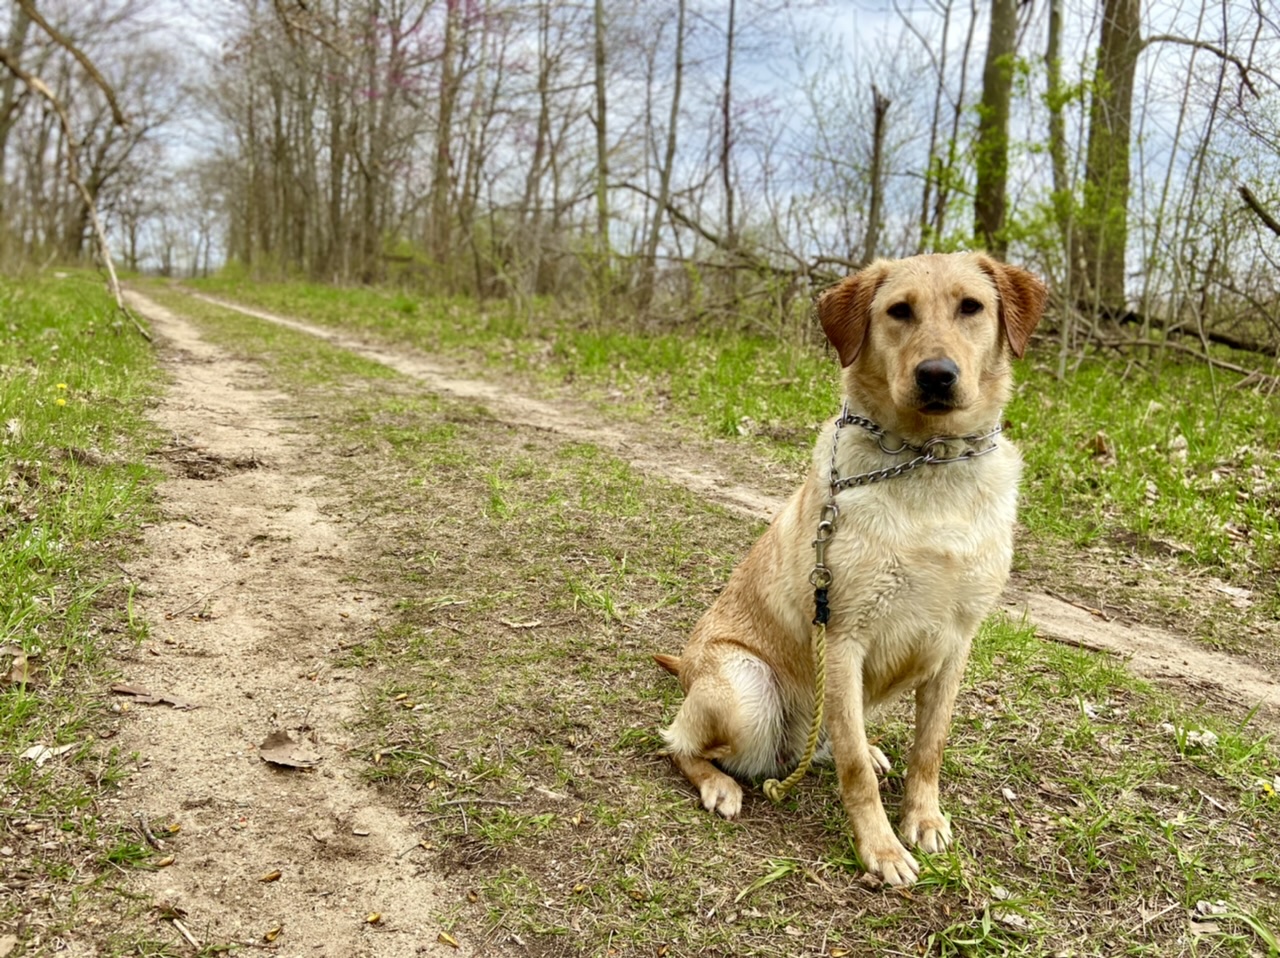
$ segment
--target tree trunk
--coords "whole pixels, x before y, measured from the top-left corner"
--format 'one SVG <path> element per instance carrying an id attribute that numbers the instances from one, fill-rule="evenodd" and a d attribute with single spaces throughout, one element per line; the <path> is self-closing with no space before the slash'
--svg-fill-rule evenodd
<path id="1" fill-rule="evenodd" d="M 17 117 L 19 102 L 17 94 L 17 75 L 11 71 L 6 71 L 0 79 L 0 173 L 3 173 L 8 137 Z M 15 5 L 12 14 L 13 20 L 11 24 L 6 46 L 8 54 L 16 64 L 21 62 L 31 21 L 25 10 Z"/>
<path id="2" fill-rule="evenodd" d="M 943 10 L 943 23 L 938 59 L 934 61 L 936 77 L 927 156 L 926 160 L 919 225 L 919 238 L 916 253 L 924 253 L 930 244 L 932 197 L 933 188 L 939 177 L 941 162 L 937 155 L 937 143 L 941 119 L 942 103 L 946 82 L 946 69 L 953 4 L 952 0 L 946 0 Z"/>
<path id="3" fill-rule="evenodd" d="M 1141 0 L 1103 0 L 1103 15 L 1097 67 L 1090 109 L 1081 229 L 1082 250 L 1088 278 L 1093 287 L 1094 305 L 1104 314 L 1123 315 L 1125 308 L 1125 254 L 1127 242 L 1127 209 L 1130 187 L 1130 149 L 1134 79 L 1138 56 L 1143 45 L 1140 36 Z"/>
<path id="4" fill-rule="evenodd" d="M 945 162 L 940 171 L 938 178 L 933 229 L 934 243 L 943 238 L 945 230 L 952 190 L 955 186 L 953 174 L 959 158 L 959 139 L 966 98 L 970 56 L 978 12 L 978 0 L 971 0 L 969 20 L 960 66 L 960 82 L 952 117 L 952 126 Z"/>
<path id="5" fill-rule="evenodd" d="M 684 52 L 686 0 L 679 0 L 678 5 L 675 44 L 675 58 L 672 96 L 663 162 L 659 174 L 659 190 L 650 225 L 644 260 L 644 276 L 639 295 L 641 311 L 647 310 L 651 302 L 656 279 L 657 265 L 656 261 L 662 223 L 667 216 L 667 207 L 670 201 L 670 185 L 677 144 L 678 123 L 684 68 Z"/>
<path id="6" fill-rule="evenodd" d="M 450 142 L 458 88 L 456 53 L 458 21 L 461 13 L 461 0 L 446 0 L 444 39 L 441 64 L 441 75 L 433 171 L 431 213 L 431 248 L 436 262 L 442 264 L 448 260 L 452 241 L 450 206 L 453 187 Z"/>
<path id="7" fill-rule="evenodd" d="M 594 58 L 596 157 L 596 190 L 598 277 L 601 290 L 608 273 L 611 249 L 609 235 L 609 205 L 608 186 L 609 164 L 607 130 L 606 64 L 606 38 L 604 4 L 603 0 L 594 0 Z"/>
<path id="8" fill-rule="evenodd" d="M 886 131 L 886 114 L 891 102 L 873 83 L 873 137 L 870 173 L 870 199 L 866 234 L 860 264 L 864 266 L 870 263 L 876 255 L 883 218 L 883 156 Z"/>
<path id="9" fill-rule="evenodd" d="M 974 207 L 976 236 L 985 248 L 1001 259 L 1008 249 L 1005 233 L 1008 157 L 1008 128 L 1017 32 L 1017 0 L 992 0 L 989 38 L 983 72 L 983 87 L 978 114 L 978 128 L 975 154 L 976 188 Z"/>
<path id="10" fill-rule="evenodd" d="M 726 46 L 726 61 L 722 99 L 722 133 L 720 159 L 720 168 L 724 198 L 725 221 L 724 238 L 726 249 L 733 250 L 737 244 L 731 164 L 732 130 L 732 87 L 736 16 L 736 0 L 729 0 Z"/>
<path id="11" fill-rule="evenodd" d="M 1046 103 L 1048 114 L 1048 147 L 1051 164 L 1054 210 L 1064 250 L 1068 257 L 1068 273 L 1074 268 L 1074 262 L 1070 262 L 1070 221 L 1071 193 L 1067 167 L 1067 147 L 1064 115 L 1065 97 L 1062 81 L 1061 59 L 1063 0 L 1050 0 L 1048 18 L 1048 35 L 1045 58 L 1047 79 Z"/>

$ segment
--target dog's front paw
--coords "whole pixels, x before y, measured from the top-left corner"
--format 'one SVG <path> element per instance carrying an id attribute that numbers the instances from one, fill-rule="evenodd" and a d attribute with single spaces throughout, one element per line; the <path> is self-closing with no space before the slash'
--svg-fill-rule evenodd
<path id="1" fill-rule="evenodd" d="M 887 884 L 893 886 L 905 886 L 913 884 L 919 876 L 920 867 L 909 851 L 890 833 L 879 841 L 856 841 L 858 854 L 867 872 L 881 879 Z"/>
<path id="2" fill-rule="evenodd" d="M 720 814 L 727 819 L 731 819 L 738 815 L 741 809 L 743 795 L 741 787 L 734 779 L 719 772 L 716 776 L 710 777 L 700 783 L 700 795 L 703 806 L 709 811 Z"/>
<path id="3" fill-rule="evenodd" d="M 909 811 L 904 813 L 900 830 L 903 840 L 908 845 L 930 854 L 945 850 L 952 843 L 952 834 L 949 824 L 937 808 L 928 811 L 913 813 Z"/>

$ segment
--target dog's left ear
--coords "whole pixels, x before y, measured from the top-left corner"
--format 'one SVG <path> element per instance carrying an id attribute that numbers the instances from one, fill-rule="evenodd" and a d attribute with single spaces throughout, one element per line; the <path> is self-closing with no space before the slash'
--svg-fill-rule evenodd
<path id="1" fill-rule="evenodd" d="M 817 314 L 827 337 L 837 351 L 842 367 L 847 367 L 857 358 L 865 342 L 871 319 L 871 307 L 875 294 L 885 275 L 884 267 L 879 263 L 873 263 L 825 291 L 817 301 Z"/>
<path id="2" fill-rule="evenodd" d="M 994 279 L 999 299 L 999 316 L 1014 355 L 1021 358 L 1024 354 L 1031 335 L 1042 317 L 1047 298 L 1047 289 L 1043 282 L 1027 270 L 999 262 L 986 256 L 981 256 L 978 265 Z"/>

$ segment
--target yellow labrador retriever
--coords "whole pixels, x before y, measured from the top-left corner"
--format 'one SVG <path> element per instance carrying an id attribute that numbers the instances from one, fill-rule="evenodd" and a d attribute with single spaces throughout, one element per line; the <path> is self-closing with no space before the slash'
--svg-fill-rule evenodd
<path id="1" fill-rule="evenodd" d="M 1011 387 L 1010 356 L 1021 356 L 1044 308 L 1046 289 L 1032 274 L 975 252 L 876 262 L 823 293 L 816 310 L 843 367 L 844 414 L 821 432 L 808 478 L 735 571 L 718 599 L 699 621 L 681 657 L 655 655 L 659 664 L 679 677 L 686 698 L 664 737 L 675 764 L 699 791 L 703 806 L 730 819 L 741 810 L 742 789 L 731 775 L 754 778 L 788 772 L 802 756 L 814 711 L 815 666 L 810 652 L 816 585 L 829 584 L 825 716 L 841 794 L 862 864 L 890 885 L 914 882 L 920 867 L 903 843 L 931 853 L 948 847 L 952 832 L 938 805 L 939 772 L 954 703 L 974 635 L 1008 580 L 1021 460 L 1016 448 L 997 434 Z M 896 838 L 880 800 L 877 775 L 889 762 L 867 739 L 866 717 L 899 693 L 915 689 L 916 728 Z M 827 540 L 815 559 L 815 539 Z"/>

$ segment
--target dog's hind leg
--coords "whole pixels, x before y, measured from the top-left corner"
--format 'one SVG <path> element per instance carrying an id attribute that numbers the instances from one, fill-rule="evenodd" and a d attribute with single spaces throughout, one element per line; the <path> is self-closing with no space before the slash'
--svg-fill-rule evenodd
<path id="1" fill-rule="evenodd" d="M 702 804 L 709 811 L 718 813 L 727 819 L 735 818 L 741 809 L 743 795 L 741 786 L 731 777 L 717 768 L 705 758 L 673 752 L 672 757 L 674 764 L 699 791 Z"/>
<path id="2" fill-rule="evenodd" d="M 736 654 L 710 668 L 702 662 L 697 680 L 689 687 L 676 719 L 662 734 L 675 765 L 698 790 L 704 807 L 725 817 L 734 818 L 742 807 L 742 787 L 728 774 L 711 763 L 715 760 L 734 772 L 750 776 L 775 773 L 781 733 L 781 704 L 770 668 L 752 655 Z"/>

